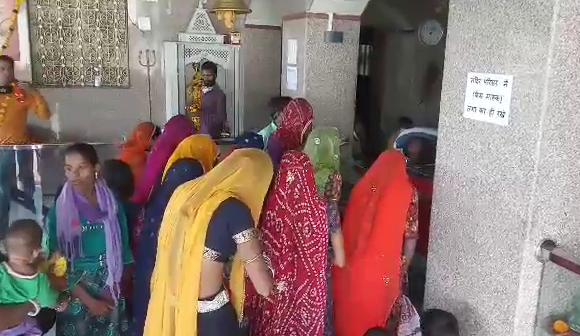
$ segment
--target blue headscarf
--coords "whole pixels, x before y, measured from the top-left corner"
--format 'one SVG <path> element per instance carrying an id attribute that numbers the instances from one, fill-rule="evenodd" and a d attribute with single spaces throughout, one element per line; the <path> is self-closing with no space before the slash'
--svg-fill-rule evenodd
<path id="1" fill-rule="evenodd" d="M 239 136 L 235 138 L 234 143 L 235 141 L 236 148 L 249 148 L 264 149 L 264 141 L 262 135 L 254 132 L 245 132 Z"/>

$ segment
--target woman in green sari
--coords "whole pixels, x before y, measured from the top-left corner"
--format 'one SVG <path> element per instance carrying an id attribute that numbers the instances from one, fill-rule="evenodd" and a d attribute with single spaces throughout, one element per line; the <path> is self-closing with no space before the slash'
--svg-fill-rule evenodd
<path id="1" fill-rule="evenodd" d="M 326 311 L 325 336 L 333 336 L 336 334 L 334 330 L 332 292 L 330 269 L 332 264 L 338 267 L 344 267 L 345 263 L 345 257 L 342 232 L 340 224 L 340 215 L 338 207 L 342 184 L 342 180 L 340 172 L 340 148 L 341 140 L 339 130 L 335 127 L 318 127 L 311 132 L 306 142 L 304 150 L 314 167 L 316 184 L 320 195 L 326 200 L 329 229 L 329 260 L 327 272 L 327 286 L 328 290 Z"/>
<path id="2" fill-rule="evenodd" d="M 57 316 L 57 336 L 119 336 L 128 329 L 128 321 L 125 312 L 125 301 L 120 294 L 120 285 L 125 265 L 134 262 L 128 244 L 127 222 L 124 210 L 104 181 L 98 178 L 99 163 L 97 153 L 92 145 L 80 143 L 68 147 L 65 152 L 65 173 L 67 180 L 54 206 L 47 215 L 49 249 L 51 253 L 58 251 L 68 259 L 67 276 L 67 288 L 71 293 L 72 300 L 66 310 Z"/>

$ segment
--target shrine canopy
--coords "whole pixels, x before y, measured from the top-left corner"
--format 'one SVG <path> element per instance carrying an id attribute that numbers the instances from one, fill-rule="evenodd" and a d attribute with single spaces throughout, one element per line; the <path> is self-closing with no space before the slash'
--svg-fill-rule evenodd
<path id="1" fill-rule="evenodd" d="M 226 96 L 226 109 L 228 130 L 223 132 L 225 137 L 236 136 L 243 131 L 243 75 L 241 70 L 242 58 L 239 44 L 229 44 L 225 34 L 220 34 L 213 23 L 211 15 L 204 7 L 204 2 L 200 1 L 185 30 L 177 34 L 177 41 L 169 41 L 164 43 L 166 90 L 166 115 L 168 119 L 177 114 L 186 114 L 191 116 L 195 123 L 199 123 L 202 115 L 195 115 L 194 107 L 199 105 L 200 96 L 196 81 L 200 77 L 198 73 L 201 64 L 210 61 L 217 65 L 218 69 L 216 83 Z"/>

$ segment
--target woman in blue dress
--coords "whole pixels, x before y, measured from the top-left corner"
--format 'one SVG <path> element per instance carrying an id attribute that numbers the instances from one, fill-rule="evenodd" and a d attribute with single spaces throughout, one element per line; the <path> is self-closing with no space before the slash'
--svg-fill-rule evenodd
<path id="1" fill-rule="evenodd" d="M 198 160 L 188 158 L 180 159 L 173 163 L 161 185 L 155 189 L 145 210 L 145 220 L 136 257 L 133 308 L 132 334 L 136 336 L 142 336 L 150 295 L 150 283 L 155 263 L 157 250 L 158 235 L 165 209 L 175 189 L 184 183 L 195 179 L 204 173 L 203 167 Z"/>

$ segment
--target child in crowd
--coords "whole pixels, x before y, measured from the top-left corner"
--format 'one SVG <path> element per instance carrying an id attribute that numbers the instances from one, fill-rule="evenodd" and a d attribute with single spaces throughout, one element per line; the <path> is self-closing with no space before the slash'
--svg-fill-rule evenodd
<path id="1" fill-rule="evenodd" d="M 393 134 L 390 137 L 387 145 L 389 149 L 394 147 L 395 141 L 400 134 L 403 130 L 409 129 L 414 127 L 414 123 L 412 119 L 408 117 L 404 116 L 401 116 L 397 121 L 397 128 Z"/>
<path id="2" fill-rule="evenodd" d="M 131 167 L 123 161 L 116 159 L 112 159 L 104 162 L 102 167 L 101 174 L 107 185 L 115 194 L 119 199 L 123 206 L 127 217 L 127 221 L 130 229 L 135 220 L 138 215 L 138 209 L 136 205 L 130 201 L 130 199 L 134 192 L 135 186 Z"/>
<path id="3" fill-rule="evenodd" d="M 446 311 L 438 309 L 432 309 L 427 311 L 423 315 L 422 320 L 422 324 L 423 336 L 459 336 L 459 332 L 458 321 L 454 315 Z"/>
<path id="4" fill-rule="evenodd" d="M 134 183 L 133 174 L 131 168 L 126 162 L 116 159 L 111 159 L 104 162 L 100 173 L 107 185 L 117 197 L 124 209 L 127 219 L 128 227 L 131 231 L 135 222 L 136 224 L 141 209 L 134 203 L 130 199 L 134 192 L 135 187 Z M 131 303 L 133 293 L 132 286 L 132 266 L 128 265 L 122 281 L 122 288 L 123 296 L 129 301 L 128 308 L 132 306 Z M 133 251 L 135 250 L 136 242 L 130 241 Z"/>
<path id="5" fill-rule="evenodd" d="M 132 230 L 133 226 L 137 221 L 141 209 L 134 203 L 130 199 L 134 193 L 135 187 L 132 170 L 130 166 L 123 161 L 116 159 L 111 159 L 104 162 L 100 172 L 107 185 L 114 193 L 123 207 L 127 218 L 127 222 L 129 230 Z M 136 245 L 131 240 L 131 246 Z"/>
<path id="6" fill-rule="evenodd" d="M 59 301 L 59 293 L 53 288 L 49 276 L 39 270 L 42 259 L 42 239 L 43 233 L 41 228 L 36 221 L 30 219 L 16 220 L 9 228 L 4 241 L 4 249 L 8 259 L 0 265 L 0 304 L 19 304 L 29 302 L 35 307 L 35 311 L 30 313 L 30 317 L 14 328 L 6 330 L 0 332 L 0 336 L 25 335 L 29 336 L 42 334 L 44 328 L 40 327 L 38 322 L 35 318 L 42 308 L 55 308 L 60 311 L 66 308 L 68 300 L 64 294 Z"/>
<path id="7" fill-rule="evenodd" d="M 387 331 L 386 329 L 378 327 L 375 327 L 370 329 L 362 336 L 396 336 L 396 335 Z"/>

